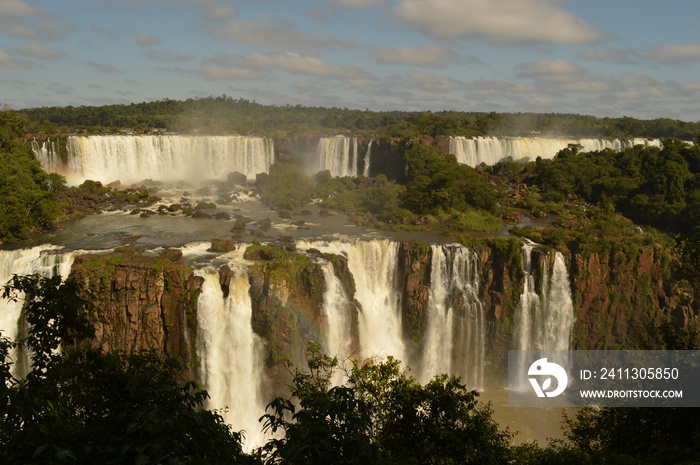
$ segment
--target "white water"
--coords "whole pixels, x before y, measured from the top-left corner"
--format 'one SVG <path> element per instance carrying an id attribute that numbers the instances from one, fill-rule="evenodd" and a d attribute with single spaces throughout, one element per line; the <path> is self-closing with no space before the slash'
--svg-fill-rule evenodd
<path id="1" fill-rule="evenodd" d="M 274 150 L 272 140 L 258 137 L 230 136 L 139 135 L 105 135 L 101 136 L 69 136 L 67 141 L 68 159 L 67 166 L 61 169 L 56 156 L 49 156 L 49 150 L 38 146 L 35 155 L 47 170 L 64 172 L 73 183 L 89 179 L 107 183 L 119 180 L 124 183 L 138 182 L 147 179 L 166 181 L 183 181 L 196 182 L 211 179 L 224 180 L 229 173 L 235 171 L 243 173 L 250 179 L 254 179 L 256 174 L 269 171 L 269 166 L 274 160 Z"/>
<path id="2" fill-rule="evenodd" d="M 363 176 L 368 177 L 370 176 L 371 151 L 373 141 L 374 140 L 370 140 L 368 144 L 367 151 L 366 151 L 364 159 L 364 163 Z"/>
<path id="3" fill-rule="evenodd" d="M 68 276 L 74 259 L 80 252 L 61 252 L 61 247 L 45 244 L 28 249 L 21 249 L 9 251 L 0 251 L 0 286 L 4 286 L 15 275 L 23 275 L 38 274 L 44 277 L 60 276 L 64 279 Z M 18 335 L 23 303 L 21 294 L 16 302 L 4 299 L 0 300 L 0 332 L 2 336 L 14 340 Z M 11 369 L 14 376 L 22 377 L 26 374 L 31 364 L 30 355 L 24 351 L 20 352 L 14 351 L 11 358 L 16 362 Z"/>
<path id="4" fill-rule="evenodd" d="M 249 294 L 249 285 L 247 273 L 244 267 L 232 261 L 229 265 L 236 274 L 231 278 L 228 297 L 224 297 L 219 281 L 218 268 L 208 268 L 197 270 L 196 274 L 203 277 L 204 281 L 197 305 L 197 351 L 200 361 L 200 375 L 204 387 L 211 397 L 207 402 L 207 408 L 220 410 L 223 417 L 236 431 L 243 430 L 245 434 L 245 444 L 248 449 L 262 445 L 265 439 L 258 419 L 266 408 L 260 393 L 263 365 L 261 352 L 263 343 L 253 331 L 251 326 L 252 306 Z"/>
<path id="5" fill-rule="evenodd" d="M 60 247 L 46 244 L 27 249 L 21 249 L 9 251 L 0 251 L 0 286 L 5 286 L 14 274 L 21 275 L 38 274 L 45 277 L 59 275 L 65 278 L 69 273 L 75 256 L 74 252 L 60 253 Z M 0 330 L 4 336 L 14 339 L 17 335 L 18 322 L 22 306 L 22 301 L 12 302 L 4 299 L 0 304 Z"/>
<path id="6" fill-rule="evenodd" d="M 398 274 L 398 253 L 399 243 L 386 240 L 363 240 L 341 241 L 329 242 L 297 242 L 297 246 L 302 249 L 315 248 L 324 252 L 345 255 L 348 259 L 349 268 L 355 280 L 356 290 L 356 297 L 361 307 L 358 321 L 360 352 L 361 358 L 392 356 L 402 361 L 406 360 L 406 352 L 402 335 L 400 305 L 401 297 L 396 281 Z"/>
<path id="7" fill-rule="evenodd" d="M 316 161 L 315 172 L 329 170 L 332 176 L 350 176 L 354 177 L 359 175 L 358 158 L 358 141 L 356 137 L 337 136 L 333 137 L 324 137 L 319 140 L 316 151 Z"/>
<path id="8" fill-rule="evenodd" d="M 558 252 L 554 252 L 553 266 L 550 271 L 550 262 L 551 256 L 546 257 L 543 264 L 542 275 L 542 287 L 541 296 L 536 293 L 531 257 L 534 244 L 528 242 L 522 246 L 523 269 L 524 277 L 523 289 L 516 312 L 515 349 L 520 350 L 568 350 L 574 319 L 572 298 L 568 274 L 563 256 Z"/>
<path id="9" fill-rule="evenodd" d="M 352 349 L 350 302 L 341 282 L 335 274 L 333 264 L 324 260 L 321 266 L 324 276 L 326 287 L 323 299 L 323 311 L 325 319 L 325 328 L 327 349 L 331 355 L 345 356 L 349 355 Z"/>
<path id="10" fill-rule="evenodd" d="M 55 141 L 48 140 L 43 142 L 33 141 L 31 143 L 31 148 L 36 160 L 39 162 L 44 170 L 50 172 L 54 172 L 63 174 L 65 169 L 63 162 L 60 157 L 60 151 L 58 141 Z"/>
<path id="11" fill-rule="evenodd" d="M 532 267 L 532 251 L 536 244 L 527 241 L 521 248 L 524 276 L 523 289 L 515 315 L 514 350 L 568 350 L 570 346 L 571 334 L 574 322 L 574 311 L 568 274 L 563 255 L 555 251 L 551 265 L 552 255 L 545 257 L 542 270 L 542 287 L 541 294 L 537 295 Z M 519 373 L 516 379 L 521 380 L 520 388 L 529 389 L 527 381 L 527 364 L 523 362 L 517 364 Z"/>
<path id="12" fill-rule="evenodd" d="M 432 245 L 431 282 L 427 313 L 427 323 L 420 380 L 425 383 L 437 374 L 447 373 L 460 376 L 465 384 L 472 389 L 483 389 L 483 380 L 486 338 L 485 327 L 484 307 L 478 296 L 480 277 L 478 271 L 476 254 L 460 245 L 448 246 Z"/>
<path id="13" fill-rule="evenodd" d="M 323 299 L 323 309 L 324 319 L 323 330 L 325 334 L 325 343 L 326 349 L 331 356 L 337 357 L 341 362 L 352 355 L 352 323 L 351 304 L 340 280 L 335 274 L 334 268 L 331 262 L 324 260 L 321 266 L 326 286 Z M 341 370 L 336 370 L 332 379 L 333 385 L 342 385 L 346 380 L 346 374 Z"/>
<path id="14" fill-rule="evenodd" d="M 661 142 L 657 139 L 651 140 L 635 138 L 630 140 L 580 139 L 532 138 L 518 137 L 477 137 L 473 138 L 455 137 L 449 140 L 449 152 L 455 155 L 458 162 L 474 167 L 484 163 L 488 165 L 493 165 L 510 156 L 515 161 L 526 159 L 532 161 L 539 156 L 545 159 L 552 159 L 561 150 L 567 148 L 569 144 L 577 144 L 582 146 L 582 152 L 600 151 L 608 148 L 617 151 L 637 145 L 643 145 L 647 147 L 661 147 Z"/>

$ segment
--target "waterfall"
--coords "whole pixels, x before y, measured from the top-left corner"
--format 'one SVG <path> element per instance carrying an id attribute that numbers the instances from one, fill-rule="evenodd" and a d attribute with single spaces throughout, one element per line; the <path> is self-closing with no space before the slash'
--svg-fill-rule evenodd
<path id="1" fill-rule="evenodd" d="M 52 172 L 63 173 L 65 168 L 64 164 L 60 156 L 60 150 L 59 143 L 56 141 L 47 140 L 43 142 L 40 142 L 33 140 L 30 145 L 35 158 L 41 165 L 45 171 Z"/>
<path id="2" fill-rule="evenodd" d="M 0 251 L 0 286 L 4 286 L 15 275 L 23 275 L 38 274 L 44 277 L 51 277 L 59 275 L 63 278 L 68 276 L 75 256 L 81 252 L 62 252 L 61 247 L 45 244 L 33 248 L 8 251 Z M 0 303 L 0 332 L 3 337 L 15 339 L 19 333 L 23 303 L 21 299 L 16 302 L 2 299 Z M 30 354 L 23 350 L 19 352 L 14 352 L 12 357 L 16 362 L 12 369 L 13 375 L 21 377 L 27 373 L 31 364 Z"/>
<path id="3" fill-rule="evenodd" d="M 397 283 L 398 269 L 398 255 L 399 243 L 386 240 L 355 240 L 350 242 L 344 241 L 322 242 L 297 242 L 298 247 L 304 249 L 315 248 L 324 252 L 345 255 L 348 259 L 349 268 L 355 280 L 356 288 L 356 298 L 361 307 L 358 324 L 360 348 L 360 355 L 364 358 L 375 356 L 393 356 L 402 361 L 406 361 L 405 347 L 402 336 L 400 305 L 401 301 L 401 293 Z"/>
<path id="4" fill-rule="evenodd" d="M 326 344 L 328 352 L 333 356 L 339 356 L 341 357 L 349 355 L 352 349 L 351 323 L 350 306 L 350 302 L 341 282 L 335 274 L 333 265 L 328 261 L 324 260 L 321 266 L 323 273 L 326 286 L 323 299 L 323 310 L 325 321 Z"/>
<path id="5" fill-rule="evenodd" d="M 568 273 L 563 255 L 556 251 L 545 256 L 541 271 L 542 279 L 541 294 L 537 295 L 532 266 L 532 250 L 536 244 L 527 241 L 521 248 L 524 278 L 523 289 L 515 314 L 514 349 L 522 351 L 569 350 L 574 319 L 574 312 Z M 527 382 L 527 364 L 523 361 L 517 361 L 518 374 L 516 378 L 522 384 L 518 387 L 525 390 L 530 388 Z"/>
<path id="6" fill-rule="evenodd" d="M 364 159 L 364 163 L 363 176 L 368 177 L 370 176 L 371 151 L 373 140 L 370 140 L 366 151 Z"/>
<path id="7" fill-rule="evenodd" d="M 483 388 L 483 379 L 486 337 L 484 307 L 479 298 L 479 277 L 476 254 L 461 245 L 446 246 L 432 245 L 431 275 L 427 314 L 427 321 L 420 380 L 427 383 L 435 374 L 447 373 L 460 376 L 467 387 L 479 389 Z"/>
<path id="8" fill-rule="evenodd" d="M 532 257 L 533 243 L 526 243 L 522 247 L 524 282 L 516 313 L 515 348 L 519 350 L 569 350 L 571 333 L 574 321 L 573 304 L 568 274 L 563 256 L 560 252 L 553 252 L 553 264 L 549 265 L 551 256 L 545 257 L 542 270 L 542 285 L 541 296 L 536 293 L 534 278 L 532 272 Z"/>
<path id="9" fill-rule="evenodd" d="M 473 138 L 459 137 L 451 137 L 449 143 L 449 152 L 455 155 L 457 162 L 475 167 L 483 163 L 487 165 L 493 165 L 508 157 L 516 161 L 526 159 L 533 160 L 538 157 L 546 159 L 552 159 L 560 151 L 566 148 L 571 144 L 582 145 L 582 152 L 597 151 L 608 149 L 619 151 L 637 145 L 643 145 L 647 147 L 661 147 L 661 143 L 658 139 L 650 140 L 642 139 L 620 140 L 592 139 L 566 139 L 544 138 L 506 137 L 477 137 Z"/>
<path id="10" fill-rule="evenodd" d="M 50 277 L 59 275 L 65 278 L 69 273 L 75 256 L 75 252 L 61 252 L 61 247 L 46 244 L 27 249 L 21 249 L 9 251 L 0 251 L 0 286 L 4 286 L 14 275 L 21 275 L 38 274 L 45 277 Z M 17 335 L 17 328 L 22 306 L 22 302 L 11 302 L 7 300 L 3 300 L 0 305 L 0 330 L 4 336 L 14 339 Z"/>
<path id="11" fill-rule="evenodd" d="M 323 259 L 321 266 L 326 286 L 323 298 L 323 315 L 324 319 L 323 330 L 325 334 L 325 343 L 326 349 L 331 356 L 337 356 L 340 361 L 353 355 L 352 324 L 351 304 L 340 280 L 336 275 L 332 263 Z M 331 381 L 336 386 L 344 383 L 348 378 L 342 370 L 336 370 Z"/>
<path id="12" fill-rule="evenodd" d="M 219 410 L 226 422 L 232 425 L 233 430 L 245 430 L 246 446 L 250 448 L 259 446 L 265 441 L 258 418 L 265 408 L 260 392 L 263 363 L 261 354 L 262 343 L 253 331 L 251 323 L 252 305 L 249 293 L 249 284 L 247 272 L 240 264 L 233 262 L 229 264 L 235 274 L 231 279 L 228 297 L 224 297 L 219 280 L 218 270 L 210 267 L 196 271 L 196 274 L 203 277 L 204 281 L 197 305 L 197 351 L 200 361 L 200 375 L 204 387 L 211 397 L 207 402 L 207 408 Z"/>
<path id="13" fill-rule="evenodd" d="M 258 137 L 230 136 L 137 135 L 106 135 L 102 136 L 70 136 L 67 141 L 68 159 L 65 172 L 79 180 L 91 179 L 107 183 L 117 180 L 124 182 L 137 182 L 147 178 L 164 181 L 184 180 L 194 182 L 210 179 L 225 180 L 227 174 L 234 171 L 242 172 L 250 179 L 254 179 L 256 174 L 269 171 L 269 167 L 274 160 L 274 150 L 272 140 Z"/>
<path id="14" fill-rule="evenodd" d="M 336 136 L 334 137 L 324 137 L 319 140 L 316 151 L 316 163 L 315 172 L 329 170 L 332 176 L 358 176 L 358 141 L 356 137 Z"/>

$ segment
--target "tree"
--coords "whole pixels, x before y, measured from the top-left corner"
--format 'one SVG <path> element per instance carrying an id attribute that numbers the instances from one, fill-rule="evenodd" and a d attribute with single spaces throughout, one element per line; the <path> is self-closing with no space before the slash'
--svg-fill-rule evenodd
<path id="1" fill-rule="evenodd" d="M 90 319 L 90 304 L 80 295 L 74 282 L 61 283 L 60 278 L 45 278 L 34 275 L 22 277 L 15 276 L 4 288 L 3 297 L 25 300 L 24 315 L 28 324 L 27 336 L 17 341 L 0 338 L 0 372 L 3 376 L 0 433 L 0 456 L 8 463 L 45 464 L 63 463 L 88 464 L 132 463 L 137 464 L 226 464 L 251 462 L 241 451 L 241 435 L 231 431 L 218 414 L 200 408 L 208 394 L 193 383 L 181 383 L 181 366 L 173 360 L 166 360 L 152 350 L 129 355 L 122 352 L 105 353 L 88 345 L 94 331 Z M 12 373 L 11 351 L 22 346 L 30 347 L 33 357 L 31 369 L 23 379 Z"/>
<path id="2" fill-rule="evenodd" d="M 382 463 L 421 464 L 507 464 L 510 452 L 508 441 L 511 436 L 508 431 L 500 431 L 491 417 L 491 407 L 477 404 L 477 392 L 467 390 L 456 377 L 439 376 L 423 386 L 401 369 L 400 362 L 392 358 L 383 361 L 369 360 L 354 362 L 344 385 L 331 387 L 331 379 L 338 366 L 337 360 L 323 354 L 319 345 L 311 345 L 308 355 L 309 372 L 295 370 L 291 393 L 298 402 L 298 407 L 290 400 L 278 398 L 267 407 L 272 411 L 263 417 L 266 427 L 273 432 L 283 432 L 284 436 L 269 442 L 265 448 L 266 462 L 276 464 L 321 464 Z"/>
<path id="3" fill-rule="evenodd" d="M 15 241 L 26 236 L 31 229 L 39 227 L 48 227 L 62 212 L 62 204 L 56 196 L 65 189 L 65 181 L 61 175 L 45 173 L 21 139 L 26 124 L 23 119 L 9 111 L 0 111 L 0 198 L 4 199 L 0 205 L 0 241 L 5 242 Z"/>

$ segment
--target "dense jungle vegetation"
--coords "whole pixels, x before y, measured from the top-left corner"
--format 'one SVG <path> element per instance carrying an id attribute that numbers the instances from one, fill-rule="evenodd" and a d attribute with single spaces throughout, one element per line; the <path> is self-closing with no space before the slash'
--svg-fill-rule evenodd
<path id="1" fill-rule="evenodd" d="M 257 134 L 271 135 L 288 134 L 334 135 L 339 133 L 404 138 L 422 135 L 439 136 L 482 136 L 486 135 L 529 136 L 533 134 L 563 135 L 569 137 L 618 138 L 625 137 L 676 138 L 692 142 L 700 133 L 700 123 L 668 119 L 638 120 L 630 117 L 602 118 L 576 114 L 484 113 L 450 111 L 440 112 L 415 112 L 355 110 L 340 108 L 262 105 L 252 101 L 223 95 L 217 97 L 195 98 L 183 101 L 161 100 L 128 105 L 45 107 L 19 110 L 31 123 L 30 132 L 52 134 L 59 132 L 118 132 L 126 128 L 142 132 L 154 130 L 181 132 Z"/>

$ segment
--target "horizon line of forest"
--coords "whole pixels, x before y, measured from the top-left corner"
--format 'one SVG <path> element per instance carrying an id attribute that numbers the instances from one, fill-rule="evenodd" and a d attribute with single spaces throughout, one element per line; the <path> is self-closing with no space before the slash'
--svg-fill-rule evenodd
<path id="1" fill-rule="evenodd" d="M 298 105 L 265 105 L 241 98 L 236 99 L 225 94 L 217 97 L 213 96 L 183 100 L 165 99 L 147 102 L 98 106 L 58 106 L 14 110 L 28 119 L 28 132 L 50 134 L 70 132 L 99 133 L 118 133 L 128 128 L 138 132 L 167 131 L 188 133 L 193 132 L 286 135 L 327 135 L 342 132 L 380 137 L 403 138 L 421 135 L 441 136 L 499 136 L 564 135 L 569 137 L 616 138 L 675 138 L 687 141 L 700 140 L 700 123 L 662 118 L 643 120 L 627 117 L 597 117 L 588 115 L 556 113 L 511 113 L 455 111 L 379 111 L 342 108 L 310 107 Z"/>

